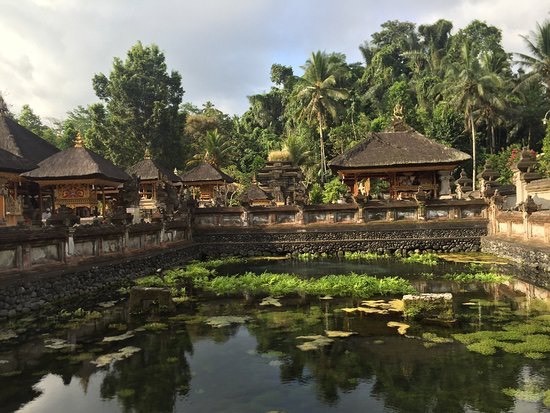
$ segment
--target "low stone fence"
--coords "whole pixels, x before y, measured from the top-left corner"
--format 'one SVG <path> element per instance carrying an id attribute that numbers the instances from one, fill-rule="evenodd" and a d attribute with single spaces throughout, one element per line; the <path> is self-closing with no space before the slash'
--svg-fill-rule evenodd
<path id="1" fill-rule="evenodd" d="M 82 266 L 77 269 L 67 268 L 47 273 L 33 274 L 26 274 L 0 288 L 0 320 L 28 313 L 35 311 L 53 304 L 57 306 L 56 311 L 61 310 L 70 300 L 73 308 L 80 306 L 84 307 L 86 303 L 74 301 L 79 298 L 83 300 L 90 299 L 95 302 L 106 301 L 117 297 L 116 290 L 121 286 L 126 285 L 132 280 L 139 277 L 155 273 L 159 269 L 180 265 L 190 260 L 198 257 L 198 248 L 194 245 L 188 244 L 178 246 L 168 250 L 146 251 L 142 254 L 131 259 L 122 259 L 114 261 L 99 262 L 92 265 Z"/>
<path id="2" fill-rule="evenodd" d="M 489 214 L 489 221 L 490 234 L 500 237 L 506 237 L 512 239 L 530 240 L 546 244 L 550 246 L 550 211 L 539 211 L 529 214 L 523 211 L 497 211 Z"/>
<path id="3" fill-rule="evenodd" d="M 197 227 L 242 227 L 284 225 L 335 224 L 354 224 L 372 222 L 395 221 L 430 221 L 464 219 L 477 219 L 486 216 L 486 203 L 482 200 L 431 200 L 421 205 L 414 201 L 402 200 L 404 201 L 369 201 L 364 204 L 341 204 L 271 207 L 256 207 L 198 208 L 193 211 L 193 224 Z"/>
<path id="4" fill-rule="evenodd" d="M 161 223 L 150 223 L 130 225 L 83 225 L 72 227 L 50 227 L 34 229 L 13 227 L 0 230 L 0 279 L 3 272 L 26 271 L 57 263 L 68 263 L 73 260 L 79 260 L 113 254 L 131 253 L 133 251 L 157 247 L 168 243 L 187 240 L 191 238 L 189 226 L 186 221 L 173 221 Z"/>

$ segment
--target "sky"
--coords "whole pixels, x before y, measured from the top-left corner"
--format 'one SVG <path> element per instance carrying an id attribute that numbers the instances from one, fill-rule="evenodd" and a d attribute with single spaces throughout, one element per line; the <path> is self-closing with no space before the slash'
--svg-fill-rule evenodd
<path id="1" fill-rule="evenodd" d="M 273 63 L 292 66 L 296 75 L 301 75 L 301 68 L 311 53 L 318 50 L 345 54 L 349 63 L 362 61 L 358 47 L 387 20 L 409 21 L 418 24 L 430 24 L 442 18 L 453 22 L 453 34 L 476 18 L 501 29 L 504 49 L 509 52 L 526 52 L 522 35 L 529 35 L 538 24 L 550 18 L 550 4 L 544 0 L 210 0 L 0 0 L 0 91 L 12 112 L 18 114 L 23 104 L 28 104 L 45 123 L 54 119 L 63 119 L 68 111 L 99 101 L 92 88 L 92 77 L 97 73 L 109 74 L 115 56 L 124 59 L 128 50 L 139 40 L 145 45 L 156 44 L 165 55 L 169 71 L 175 70 L 181 74 L 185 101 L 201 107 L 208 100 L 225 113 L 241 115 L 248 107 L 248 96 L 268 91 L 271 87 L 270 68 Z"/>

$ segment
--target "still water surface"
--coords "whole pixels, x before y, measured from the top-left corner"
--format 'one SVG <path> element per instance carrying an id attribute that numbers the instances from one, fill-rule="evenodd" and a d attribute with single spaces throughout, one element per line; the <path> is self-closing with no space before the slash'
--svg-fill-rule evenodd
<path id="1" fill-rule="evenodd" d="M 531 402 L 505 394 L 504 389 L 550 390 L 550 364 L 547 359 L 533 360 L 520 355 L 501 353 L 490 357 L 471 352 L 461 343 L 430 344 L 421 339 L 426 331 L 448 339 L 453 333 L 498 327 L 512 319 L 519 320 L 548 313 L 549 292 L 518 281 L 500 285 L 461 285 L 440 281 L 417 280 L 416 287 L 421 291 L 445 290 L 454 292 L 458 323 L 451 327 L 413 323 L 404 337 L 386 323 L 401 320 L 397 315 L 347 315 L 337 309 L 358 304 L 345 300 L 321 301 L 317 299 L 305 301 L 295 298 L 282 300 L 283 307 L 260 307 L 258 301 L 220 299 L 190 303 L 179 309 L 177 317 L 148 320 L 128 315 L 123 303 L 102 311 L 102 317 L 59 328 L 33 327 L 18 331 L 21 337 L 0 343 L 0 411 L 39 412 L 434 412 L 550 412 L 540 397 Z M 305 352 L 297 348 L 298 336 L 321 334 L 326 330 L 357 331 L 357 336 L 338 340 L 321 350 Z M 129 358 L 98 367 L 91 362 L 101 355 L 117 351 L 127 345 L 141 349 Z M 249 316 L 248 322 L 215 329 L 204 322 L 208 317 L 221 315 Z M 300 267 L 308 274 L 321 274 L 334 263 L 280 263 L 275 265 L 291 265 L 295 274 Z M 139 327 L 150 321 L 163 321 L 169 328 L 161 331 L 139 331 Z M 58 349 L 44 347 L 52 337 L 66 340 L 71 346 Z M 102 342 L 103 337 L 120 335 L 128 329 L 135 335 L 122 341 Z M 383 275 L 395 275 L 396 268 L 389 274 L 383 264 L 375 264 Z M 413 263 L 408 270 L 411 274 L 426 271 Z M 477 306 L 462 306 L 473 299 L 482 299 Z M 291 271 L 270 266 L 270 271 Z M 355 272 L 374 272 L 356 267 Z"/>

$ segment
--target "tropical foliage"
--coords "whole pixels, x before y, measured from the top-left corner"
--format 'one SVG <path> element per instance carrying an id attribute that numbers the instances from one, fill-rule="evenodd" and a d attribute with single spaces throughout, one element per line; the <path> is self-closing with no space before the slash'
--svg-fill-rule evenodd
<path id="1" fill-rule="evenodd" d="M 125 59 L 115 58 L 110 74 L 98 74 L 93 77 L 93 88 L 101 102 L 73 109 L 65 119 L 47 125 L 26 105 L 18 118 L 22 124 L 62 148 L 71 144 L 78 131 L 90 148 L 124 167 L 141 159 L 148 146 L 155 157 L 167 166 L 183 170 L 192 166 L 194 160 L 204 160 L 225 168 L 243 182 L 250 182 L 255 173 L 264 166 L 270 151 L 285 150 L 294 164 L 302 167 L 308 188 L 331 181 L 327 161 L 360 141 L 369 131 L 381 131 L 390 124 L 393 107 L 398 103 L 403 107 L 406 122 L 425 135 L 472 154 L 471 170 L 474 175 L 490 154 L 494 158 L 511 146 L 529 146 L 538 153 L 550 146 L 544 140 L 546 131 L 542 121 L 550 108 L 550 19 L 536 25 L 533 32 L 522 36 L 527 52 L 514 54 L 503 49 L 501 29 L 476 20 L 453 33 L 453 22 L 443 19 L 430 24 L 394 21 L 385 22 L 370 38 L 357 44 L 364 61 L 348 63 L 344 55 L 337 52 L 315 51 L 304 62 L 302 75 L 296 75 L 292 67 L 274 63 L 271 68 L 272 88 L 266 92 L 249 96 L 249 108 L 240 116 L 229 116 L 208 101 L 200 108 L 183 101 L 182 75 L 174 71 L 169 72 L 163 54 L 158 46 L 138 43 L 129 50 Z M 507 179 L 506 165 L 501 162 L 502 171 Z"/>

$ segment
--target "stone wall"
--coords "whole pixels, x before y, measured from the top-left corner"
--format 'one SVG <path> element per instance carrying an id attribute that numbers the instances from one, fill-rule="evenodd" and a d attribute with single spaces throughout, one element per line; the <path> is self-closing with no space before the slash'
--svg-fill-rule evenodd
<path id="1" fill-rule="evenodd" d="M 160 268 L 168 268 L 179 265 L 197 257 L 199 253 L 196 245 L 188 245 L 166 251 L 160 251 L 114 262 L 108 261 L 101 264 L 87 267 L 74 272 L 67 270 L 35 275 L 23 276 L 0 289 L 0 319 L 22 315 L 52 305 L 57 305 L 59 311 L 69 300 L 76 302 L 78 298 L 83 299 L 93 297 L 96 302 L 105 301 L 114 296 L 118 288 L 128 284 L 130 280 L 154 273 Z"/>
<path id="2" fill-rule="evenodd" d="M 514 264 L 515 268 L 515 275 L 526 281 L 538 286 L 550 289 L 550 250 L 532 243 L 492 236 L 481 238 L 481 251 L 511 260 Z"/>
<path id="3" fill-rule="evenodd" d="M 444 252 L 478 251 L 480 247 L 480 238 L 487 233 L 487 220 L 482 220 L 457 221 L 416 223 L 412 222 L 398 222 L 382 224 L 356 225 L 311 226 L 295 227 L 291 229 L 276 228 L 262 229 L 258 228 L 238 229 L 203 229 L 194 233 L 194 241 L 199 244 L 201 252 L 206 256 L 214 257 L 220 254 L 233 255 L 294 254 L 303 253 L 324 253 L 335 254 L 346 251 L 355 251 L 405 254 L 411 251 Z"/>
<path id="4" fill-rule="evenodd" d="M 479 250 L 480 238 L 486 234 L 487 220 L 458 220 L 443 222 L 397 222 L 381 224 L 372 223 L 360 225 L 316 225 L 272 228 L 215 228 L 194 230 L 194 244 L 180 245 L 174 244 L 152 251 L 144 250 L 143 254 L 111 260 L 106 256 L 102 257 L 102 263 L 96 262 L 75 272 L 69 268 L 50 273 L 32 273 L 4 282 L 5 286 L 0 289 L 0 318 L 10 317 L 31 312 L 51 304 L 60 305 L 60 301 L 93 295 L 98 296 L 97 301 L 105 301 L 120 286 L 132 279 L 153 273 L 159 268 L 168 268 L 182 264 L 191 259 L 229 255 L 289 254 L 307 252 L 336 254 L 343 251 L 365 251 L 404 254 L 410 251 L 433 251 L 446 252 Z M 94 239 L 90 231 L 87 237 L 82 236 L 79 240 Z"/>

